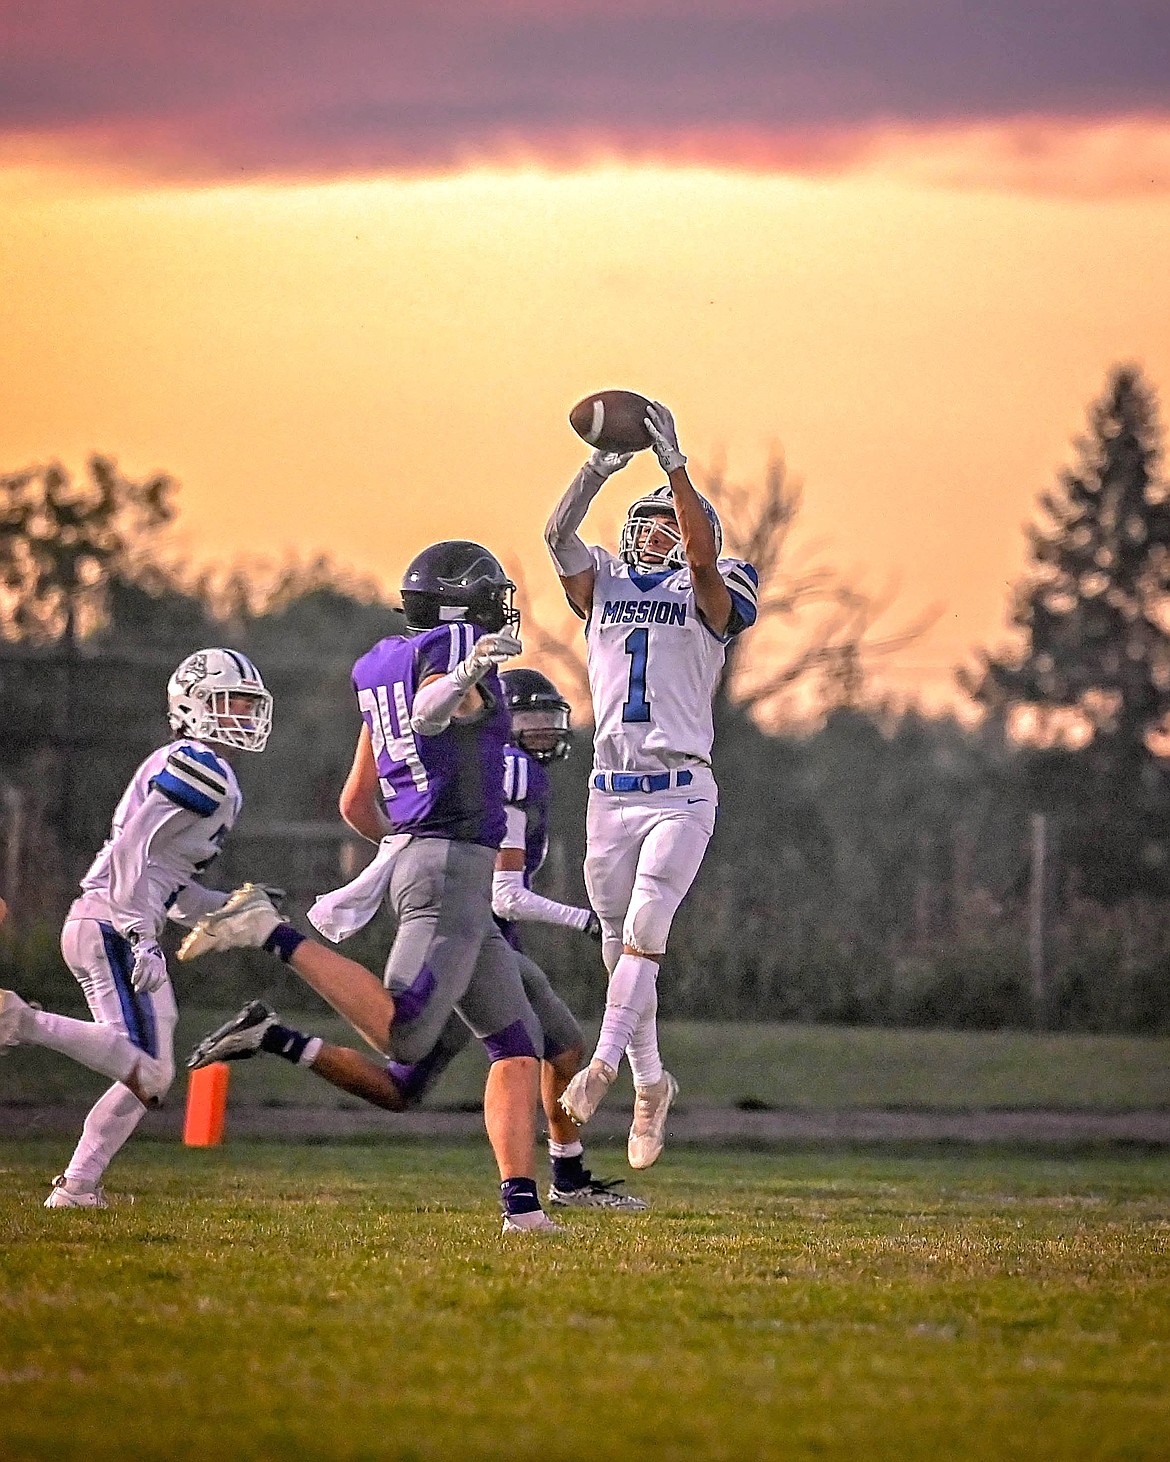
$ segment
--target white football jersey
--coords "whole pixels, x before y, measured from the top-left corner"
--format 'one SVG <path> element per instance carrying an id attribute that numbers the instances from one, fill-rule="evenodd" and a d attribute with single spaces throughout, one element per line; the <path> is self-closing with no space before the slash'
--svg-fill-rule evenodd
<path id="1" fill-rule="evenodd" d="M 114 811 L 110 835 L 81 882 L 82 893 L 70 910 L 69 918 L 91 918 L 110 923 L 121 933 L 134 926 L 156 935 L 179 896 L 214 858 L 239 815 L 243 799 L 232 767 L 204 742 L 182 739 L 153 751 L 138 767 Z"/>
<path id="2" fill-rule="evenodd" d="M 595 546 L 589 549 L 595 568 L 593 599 L 585 630 L 589 679 L 595 720 L 594 761 L 595 770 L 648 773 L 710 762 L 713 738 L 713 701 L 725 659 L 725 646 L 731 635 L 719 637 L 705 626 L 697 611 L 688 567 L 643 576 L 606 550 Z M 734 599 L 733 635 L 753 623 L 756 618 L 758 577 L 753 567 L 736 558 L 719 559 L 719 570 Z"/>

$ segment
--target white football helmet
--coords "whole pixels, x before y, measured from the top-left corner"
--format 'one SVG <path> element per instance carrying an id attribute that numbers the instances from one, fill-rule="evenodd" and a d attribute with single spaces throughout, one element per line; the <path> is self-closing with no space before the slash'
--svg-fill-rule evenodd
<path id="1" fill-rule="evenodd" d="M 208 648 L 188 656 L 173 673 L 167 685 L 168 717 L 172 730 L 197 740 L 218 743 L 250 751 L 264 750 L 271 728 L 273 700 L 254 664 L 242 653 L 224 648 Z"/>
<path id="2" fill-rule="evenodd" d="M 629 508 L 619 541 L 619 557 L 638 573 L 648 574 L 686 566 L 686 559 L 675 513 L 673 495 L 670 485 L 663 485 L 647 496 L 636 500 Z M 717 556 L 721 553 L 723 541 L 721 522 L 713 505 L 701 495 L 697 494 L 704 511 L 713 528 Z M 653 559 L 645 557 L 647 542 L 655 532 L 666 535 L 672 543 L 661 555 L 656 548 Z"/>

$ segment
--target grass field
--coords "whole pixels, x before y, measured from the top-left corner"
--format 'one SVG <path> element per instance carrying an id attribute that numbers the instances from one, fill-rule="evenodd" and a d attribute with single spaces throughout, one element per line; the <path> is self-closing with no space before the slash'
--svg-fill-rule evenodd
<path id="1" fill-rule="evenodd" d="M 1024 1032 L 921 1031 L 757 1023 L 675 1022 L 662 1023 L 662 1051 L 682 1083 L 682 1105 L 725 1107 L 744 1104 L 807 1110 L 868 1108 L 1114 1110 L 1170 1107 L 1170 1040 L 1109 1036 L 1037 1035 Z M 0 1102 L 77 1101 L 96 1097 L 107 1083 L 53 1053 L 27 1048 L 11 1052 L 0 1065 Z M 232 1079 L 233 1102 L 338 1106 L 348 1100 L 335 1090 L 278 1060 L 258 1060 L 236 1066 Z M 460 1056 L 431 1097 L 431 1106 L 477 1105 L 483 1094 L 483 1056 L 475 1045 Z M 181 1061 L 196 1040 L 233 1011 L 187 1007 L 182 1011 L 176 1045 Z M 324 1012 L 290 1017 L 294 1023 L 347 1045 L 362 1044 L 340 1020 Z M 614 1099 L 625 1105 L 631 1093 L 624 1065 Z"/>
<path id="2" fill-rule="evenodd" d="M 969 1459 L 1166 1458 L 1170 1453 L 1170 1156 L 1133 1153 L 1053 1158 L 1034 1153 L 671 1152 L 637 1183 L 653 1204 L 645 1215 L 568 1214 L 566 1235 L 543 1241 L 501 1239 L 484 1145 L 235 1143 L 210 1152 L 139 1140 L 118 1161 L 118 1187 L 137 1196 L 104 1212 L 46 1211 L 39 1207 L 57 1144 L 10 1143 L 0 1148 L 3 1323 L 0 1328 L 0 1456 L 12 1458 L 438 1458 Z"/>

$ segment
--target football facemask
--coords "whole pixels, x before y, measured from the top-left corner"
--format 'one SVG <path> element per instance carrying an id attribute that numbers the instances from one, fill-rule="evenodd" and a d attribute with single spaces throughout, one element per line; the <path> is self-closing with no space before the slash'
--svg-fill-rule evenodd
<path id="1" fill-rule="evenodd" d="M 686 563 L 685 553 L 674 507 L 672 490 L 665 484 L 647 497 L 637 500 L 631 505 L 622 529 L 618 556 L 638 573 L 649 574 L 684 567 Z M 701 506 L 713 529 L 717 556 L 722 552 L 723 537 L 721 522 L 712 504 L 698 493 Z"/>
<path id="2" fill-rule="evenodd" d="M 545 764 L 568 756 L 571 745 L 568 707 L 545 709 L 514 710 L 512 714 L 512 727 L 516 743 L 536 761 Z"/>

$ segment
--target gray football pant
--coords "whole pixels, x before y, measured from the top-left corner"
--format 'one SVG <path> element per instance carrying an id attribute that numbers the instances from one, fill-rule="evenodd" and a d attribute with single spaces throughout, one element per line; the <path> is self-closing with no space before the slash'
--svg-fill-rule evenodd
<path id="1" fill-rule="evenodd" d="M 583 1046 L 584 1038 L 579 1024 L 565 1003 L 553 990 L 545 972 L 528 957 L 514 950 L 520 969 L 524 990 L 541 1025 L 543 1059 L 552 1060 L 565 1051 Z M 436 1044 L 422 1061 L 409 1065 L 392 1061 L 390 1068 L 409 1105 L 414 1106 L 434 1087 L 443 1073 L 471 1040 L 471 1031 L 457 1013 L 451 1014 Z"/>
<path id="2" fill-rule="evenodd" d="M 436 1044 L 453 1010 L 483 1043 L 491 1060 L 537 1055 L 543 1046 L 540 1024 L 523 987 L 517 957 L 492 918 L 491 889 L 496 851 L 476 844 L 416 836 L 398 855 L 391 878 L 388 897 L 398 920 L 398 930 L 385 968 L 385 983 L 396 1001 L 396 1014 L 390 1030 L 390 1055 L 397 1061 L 412 1063 L 424 1058 Z"/>

